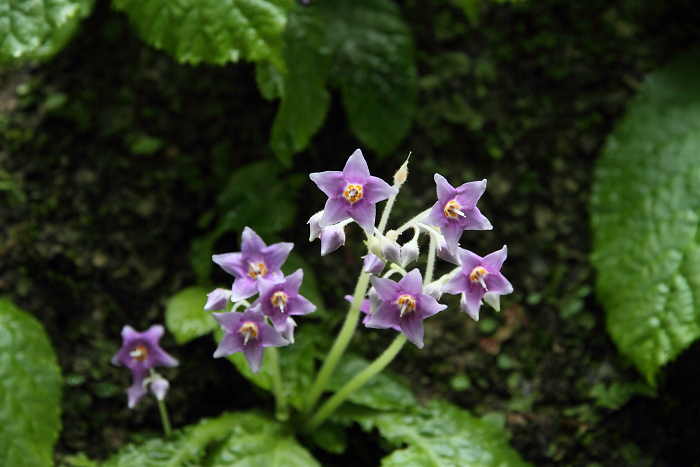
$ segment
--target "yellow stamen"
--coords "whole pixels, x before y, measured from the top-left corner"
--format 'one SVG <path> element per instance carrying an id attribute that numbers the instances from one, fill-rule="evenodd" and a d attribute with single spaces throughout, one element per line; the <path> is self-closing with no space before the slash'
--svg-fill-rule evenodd
<path id="1" fill-rule="evenodd" d="M 408 311 L 412 311 L 416 308 L 416 303 L 414 297 L 407 295 L 402 295 L 397 299 L 397 303 L 401 308 L 400 313 L 400 317 L 403 317 L 404 313 Z"/>
<path id="2" fill-rule="evenodd" d="M 244 335 L 244 345 L 246 345 L 248 341 L 251 337 L 256 339 L 258 335 L 258 327 L 255 323 L 251 322 L 245 322 L 241 328 L 240 332 Z"/>
<path id="3" fill-rule="evenodd" d="M 148 348 L 141 344 L 140 344 L 128 354 L 135 360 L 140 362 L 143 361 L 147 358 L 148 354 Z"/>
<path id="4" fill-rule="evenodd" d="M 479 282 L 483 287 L 487 291 L 489 291 L 484 281 L 484 277 L 488 274 L 486 270 L 480 266 L 476 266 L 472 271 L 470 275 L 471 282 Z"/>
<path id="5" fill-rule="evenodd" d="M 352 184 L 348 184 L 344 193 L 345 198 L 352 203 L 354 203 L 362 198 L 363 194 L 362 193 L 362 185 L 357 184 L 357 185 Z"/>
<path id="6" fill-rule="evenodd" d="M 283 292 L 282 291 L 278 291 L 273 294 L 271 298 L 271 302 L 274 308 L 275 307 L 279 307 L 282 313 L 284 313 L 284 307 L 287 303 L 288 299 L 287 295 Z"/>
<path id="7" fill-rule="evenodd" d="M 267 268 L 263 262 L 255 263 L 250 262 L 249 265 L 249 273 L 248 273 L 251 278 L 256 279 L 258 276 L 263 277 L 267 274 Z"/>
<path id="8" fill-rule="evenodd" d="M 460 210 L 460 206 L 454 199 L 445 204 L 444 209 L 444 213 L 446 217 L 455 218 L 458 216 L 466 217 L 466 215 Z"/>

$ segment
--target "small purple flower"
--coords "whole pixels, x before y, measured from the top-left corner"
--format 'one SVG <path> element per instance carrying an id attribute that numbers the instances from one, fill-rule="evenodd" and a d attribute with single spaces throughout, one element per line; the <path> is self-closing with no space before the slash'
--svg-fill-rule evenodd
<path id="1" fill-rule="evenodd" d="M 228 273 L 235 277 L 231 293 L 231 300 L 235 302 L 252 296 L 259 292 L 257 278 L 262 277 L 268 280 L 278 280 L 283 278 L 280 268 L 287 258 L 293 247 L 293 243 L 278 243 L 267 246 L 260 237 L 250 227 L 245 227 L 242 235 L 241 252 L 213 255 L 212 260 L 219 265 Z"/>
<path id="2" fill-rule="evenodd" d="M 144 332 L 137 332 L 131 326 L 125 325 L 121 332 L 123 340 L 122 347 L 111 359 L 111 363 L 117 366 L 125 366 L 131 370 L 133 378 L 133 384 L 128 390 L 128 407 L 133 408 L 141 397 L 145 395 L 147 391 L 143 383 L 151 368 L 158 367 L 177 367 L 180 363 L 160 347 L 159 341 L 164 333 L 164 327 L 160 325 L 154 325 Z"/>
<path id="3" fill-rule="evenodd" d="M 462 270 L 445 284 L 442 288 L 443 292 L 451 294 L 458 294 L 462 293 L 461 308 L 475 320 L 479 320 L 479 311 L 482 300 L 487 293 L 491 294 L 486 301 L 492 304 L 496 303 L 494 295 L 504 295 L 512 292 L 513 288 L 509 281 L 500 273 L 501 267 L 507 256 L 507 246 L 483 258 L 467 250 L 459 249 L 459 254 L 462 264 Z"/>
<path id="4" fill-rule="evenodd" d="M 362 324 L 367 324 L 371 317 L 371 304 L 370 299 L 364 299 L 361 304 L 360 311 L 365 314 L 362 321 Z M 348 302 L 353 303 L 353 295 L 345 295 L 344 297 Z M 401 328 L 397 325 L 392 327 L 392 329 L 401 332 Z"/>
<path id="5" fill-rule="evenodd" d="M 376 255 L 370 252 L 369 252 L 364 256 L 363 265 L 363 271 L 368 274 L 372 274 L 376 275 L 381 273 L 385 266 L 385 263 Z"/>
<path id="6" fill-rule="evenodd" d="M 424 221 L 425 224 L 439 226 L 449 247 L 449 251 L 454 254 L 458 246 L 459 240 L 464 230 L 491 230 L 492 226 L 476 207 L 477 202 L 484 192 L 486 187 L 486 180 L 465 183 L 457 188 L 450 185 L 444 177 L 436 173 L 434 179 L 436 183 L 438 200 Z"/>
<path id="7" fill-rule="evenodd" d="M 370 235 L 373 234 L 376 215 L 376 203 L 386 199 L 398 193 L 396 189 L 377 177 L 371 176 L 366 162 L 359 148 L 349 158 L 342 172 L 338 171 L 331 171 L 312 173 L 310 177 L 329 198 L 325 205 L 322 216 L 318 221 L 321 228 L 352 218 L 356 222 Z"/>
<path id="8" fill-rule="evenodd" d="M 232 291 L 220 288 L 218 288 L 207 294 L 207 301 L 204 307 L 204 311 L 216 311 L 225 310 L 229 302 L 231 296 L 231 292 Z"/>
<path id="9" fill-rule="evenodd" d="M 213 356 L 217 358 L 230 355 L 242 351 L 246 358 L 253 373 L 258 374 L 262 366 L 265 347 L 280 347 L 290 344 L 274 328 L 265 322 L 265 318 L 260 309 L 260 305 L 256 305 L 242 313 L 234 312 L 212 313 L 213 317 L 224 330 L 224 335 Z"/>
<path id="10" fill-rule="evenodd" d="M 260 294 L 257 300 L 253 302 L 253 306 L 260 305 L 260 309 L 263 315 L 269 317 L 276 330 L 281 333 L 285 333 L 288 328 L 288 317 L 296 315 L 305 315 L 316 311 L 316 306 L 304 297 L 298 294 L 303 278 L 303 270 L 299 269 L 292 274 L 286 277 L 282 281 L 278 282 L 268 281 L 262 278 L 258 278 Z"/>
<path id="11" fill-rule="evenodd" d="M 346 239 L 343 225 L 333 224 L 322 229 L 320 233 L 321 245 L 321 255 L 324 256 L 334 251 L 344 244 Z"/>
<path id="12" fill-rule="evenodd" d="M 422 278 L 419 270 L 415 269 L 410 272 L 397 283 L 389 279 L 378 278 L 374 276 L 369 278 L 383 302 L 375 311 L 367 322 L 365 327 L 382 329 L 399 327 L 409 340 L 419 348 L 423 348 L 423 320 L 436 314 L 448 306 L 439 304 L 435 299 L 423 293 Z"/>

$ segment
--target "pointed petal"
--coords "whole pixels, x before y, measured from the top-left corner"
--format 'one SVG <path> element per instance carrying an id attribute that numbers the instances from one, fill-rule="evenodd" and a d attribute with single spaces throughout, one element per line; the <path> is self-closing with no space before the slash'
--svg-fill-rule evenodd
<path id="1" fill-rule="evenodd" d="M 385 266 L 384 261 L 373 253 L 369 252 L 364 256 L 363 265 L 363 272 L 370 274 L 374 274 L 376 275 L 381 273 Z"/>
<path id="2" fill-rule="evenodd" d="M 254 280 L 248 276 L 241 277 L 237 277 L 234 281 L 232 288 L 231 301 L 236 302 L 248 298 L 258 293 L 258 285 L 257 280 Z"/>
<path id="3" fill-rule="evenodd" d="M 371 177 L 368 166 L 360 149 L 356 149 L 348 159 L 342 173 L 343 177 L 345 181 L 359 183 L 363 184 L 367 179 Z"/>
<path id="4" fill-rule="evenodd" d="M 142 370 L 145 372 L 137 376 L 136 372 L 132 372 L 134 379 L 133 385 L 129 387 L 127 391 L 128 401 L 128 406 L 130 409 L 134 408 L 137 403 L 147 392 L 146 388 L 143 387 L 143 381 L 146 376 L 147 370 Z"/>
<path id="5" fill-rule="evenodd" d="M 501 249 L 486 256 L 482 259 L 482 264 L 488 272 L 495 272 L 500 271 L 503 263 L 507 257 L 507 246 L 504 245 Z"/>
<path id="6" fill-rule="evenodd" d="M 460 248 L 458 252 L 462 265 L 462 269 L 466 275 L 469 275 L 475 267 L 482 265 L 483 258 L 468 250 Z"/>
<path id="7" fill-rule="evenodd" d="M 249 344 L 243 347 L 243 352 L 248 362 L 252 372 L 255 374 L 258 374 L 261 368 L 263 363 L 264 353 L 264 348 L 256 345 L 249 342 Z"/>
<path id="8" fill-rule="evenodd" d="M 493 227 L 490 222 L 486 217 L 481 214 L 478 208 L 475 207 L 472 209 L 464 212 L 465 216 L 463 219 L 461 216 L 459 221 L 462 230 L 492 230 Z"/>
<path id="9" fill-rule="evenodd" d="M 304 297 L 300 295 L 296 297 L 289 300 L 289 310 L 288 314 L 293 315 L 306 315 L 314 312 L 317 308 L 314 304 Z"/>
<path id="10" fill-rule="evenodd" d="M 167 368 L 177 367 L 179 364 L 178 360 L 173 357 L 158 346 L 149 349 L 149 354 L 147 360 L 147 366 L 152 367 L 169 367 Z"/>
<path id="11" fill-rule="evenodd" d="M 447 308 L 447 305 L 442 304 L 438 303 L 436 299 L 428 295 L 420 293 L 416 295 L 416 308 L 418 312 L 422 319 L 432 316 L 443 310 Z"/>
<path id="12" fill-rule="evenodd" d="M 244 259 L 242 253 L 226 253 L 212 256 L 212 261 L 219 265 L 227 273 L 236 277 L 240 277 L 245 275 L 248 269 L 248 266 Z"/>
<path id="13" fill-rule="evenodd" d="M 423 319 L 416 313 L 410 313 L 409 315 L 400 321 L 400 326 L 401 330 L 411 342 L 415 344 L 420 349 L 424 347 L 423 340 L 424 334 Z"/>
<path id="14" fill-rule="evenodd" d="M 318 188 L 325 194 L 331 198 L 334 198 L 342 194 L 345 187 L 345 184 L 343 180 L 343 173 L 339 171 L 326 171 L 324 172 L 311 173 L 309 176 L 312 181 L 317 184 Z"/>
<path id="15" fill-rule="evenodd" d="M 164 327 L 161 325 L 151 325 L 147 330 L 140 334 L 139 338 L 148 343 L 152 347 L 158 347 L 158 343 L 160 339 L 164 333 Z"/>
<path id="16" fill-rule="evenodd" d="M 466 291 L 471 290 L 471 282 L 468 277 L 465 276 L 463 272 L 459 272 L 454 276 L 442 287 L 442 292 L 455 295 Z"/>
<path id="17" fill-rule="evenodd" d="M 380 178 L 372 176 L 363 184 L 363 202 L 375 204 L 398 194 L 398 190 L 394 188 Z"/>
<path id="18" fill-rule="evenodd" d="M 501 273 L 495 273 L 493 274 L 487 274 L 484 280 L 487 286 L 489 292 L 492 292 L 501 295 L 509 294 L 514 290 L 511 284 Z"/>
<path id="19" fill-rule="evenodd" d="M 138 338 L 139 334 L 134 328 L 129 325 L 124 325 L 122 331 L 121 330 L 121 335 L 124 340 L 133 340 L 137 338 Z"/>
<path id="20" fill-rule="evenodd" d="M 479 199 L 485 191 L 487 183 L 486 179 L 466 183 L 456 188 L 456 194 L 455 199 L 460 206 L 467 210 L 473 209 Z"/>
<path id="21" fill-rule="evenodd" d="M 262 347 L 280 347 L 289 345 L 289 341 L 283 338 L 273 327 L 263 321 L 259 327 L 259 332 L 258 345 Z M 287 317 L 285 317 L 280 327 L 283 328 L 286 326 Z"/>
<path id="22" fill-rule="evenodd" d="M 239 336 L 235 336 L 228 332 L 225 332 L 214 354 L 213 353 L 213 358 L 218 358 L 231 355 L 231 354 L 239 352 L 243 350 L 243 340 Z"/>
<path id="23" fill-rule="evenodd" d="M 450 252 L 453 254 L 456 252 L 459 245 L 459 241 L 463 231 L 461 227 L 458 222 L 453 221 L 449 221 L 441 228 L 441 232 L 448 246 Z"/>
<path id="24" fill-rule="evenodd" d="M 303 280 L 303 270 L 300 268 L 285 278 L 285 282 L 283 288 L 286 294 L 292 296 L 298 294 L 298 292 Z"/>
<path id="25" fill-rule="evenodd" d="M 439 227 L 441 228 L 448 224 L 448 221 L 444 213 L 444 204 L 439 201 L 434 204 L 430 211 L 428 215 L 423 221 L 425 224 Z"/>
<path id="26" fill-rule="evenodd" d="M 365 325 L 367 328 L 384 329 L 391 328 L 400 324 L 398 307 L 386 303 L 382 303 L 369 318 Z"/>
<path id="27" fill-rule="evenodd" d="M 350 208 L 347 212 L 351 218 L 365 230 L 369 236 L 374 235 L 376 212 L 376 206 L 373 204 L 361 204 L 358 202 Z"/>
<path id="28" fill-rule="evenodd" d="M 240 321 L 243 315 L 242 313 L 234 312 L 223 312 L 219 313 L 212 313 L 213 317 L 218 324 L 230 332 L 236 332 L 240 324 Z"/>
<path id="29" fill-rule="evenodd" d="M 286 260 L 289 254 L 294 247 L 294 243 L 288 242 L 281 242 L 273 244 L 262 249 L 262 253 L 268 271 L 272 271 L 279 270 Z"/>
<path id="30" fill-rule="evenodd" d="M 402 287 L 404 291 L 410 294 L 415 295 L 423 292 L 422 277 L 418 269 L 413 269 L 397 283 Z"/>
<path id="31" fill-rule="evenodd" d="M 330 225 L 321 231 L 320 235 L 321 239 L 321 256 L 324 256 L 336 250 L 341 246 L 345 244 L 346 237 L 345 236 L 344 227 L 340 227 L 337 225 Z"/>
<path id="32" fill-rule="evenodd" d="M 379 278 L 375 276 L 371 276 L 370 279 L 371 282 L 376 291 L 381 298 L 386 301 L 391 301 L 395 299 L 402 291 L 402 287 L 395 282 L 389 279 Z"/>
<path id="33" fill-rule="evenodd" d="M 465 293 L 460 301 L 460 305 L 463 311 L 464 311 L 477 322 L 479 319 L 479 311 L 481 304 L 481 300 L 485 293 L 484 289 L 479 287 L 475 287 L 471 293 Z"/>
<path id="34" fill-rule="evenodd" d="M 216 311 L 225 310 L 229 302 L 229 291 L 219 288 L 218 288 L 207 294 L 207 301 L 204 307 L 204 311 Z"/>
<path id="35" fill-rule="evenodd" d="M 351 217 L 348 212 L 350 205 L 348 201 L 343 198 L 339 199 L 329 198 L 324 206 L 323 215 L 318 222 L 322 229 L 328 226 L 345 220 Z"/>
<path id="36" fill-rule="evenodd" d="M 261 237 L 254 231 L 250 228 L 246 226 L 243 231 L 241 245 L 241 252 L 244 258 L 249 259 L 258 258 L 261 254 L 261 252 L 266 246 Z"/>
<path id="37" fill-rule="evenodd" d="M 483 300 L 484 302 L 489 305 L 493 308 L 498 312 L 500 312 L 500 295 L 496 293 L 490 292 L 488 292 L 484 295 Z"/>
<path id="38" fill-rule="evenodd" d="M 457 192 L 453 186 L 440 174 L 436 173 L 434 176 L 434 180 L 436 184 L 436 189 L 437 193 L 438 201 L 441 210 L 443 209 L 443 205 L 448 202 L 454 198 Z"/>

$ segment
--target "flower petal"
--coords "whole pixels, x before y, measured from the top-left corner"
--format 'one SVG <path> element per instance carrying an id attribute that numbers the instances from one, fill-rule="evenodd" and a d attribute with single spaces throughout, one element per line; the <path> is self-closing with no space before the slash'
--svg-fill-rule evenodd
<path id="1" fill-rule="evenodd" d="M 442 206 L 440 208 L 441 210 L 443 205 L 453 199 L 457 193 L 457 190 L 440 174 L 436 173 L 434 176 L 434 180 L 436 184 L 436 188 L 438 200 L 438 202 Z"/>
<path id="2" fill-rule="evenodd" d="M 474 268 L 481 265 L 483 258 L 468 250 L 459 248 L 458 252 L 462 265 L 462 270 L 467 276 L 471 273 Z"/>
<path id="3" fill-rule="evenodd" d="M 504 245 L 501 249 L 486 256 L 482 259 L 482 264 L 488 272 L 495 272 L 500 271 L 503 263 L 507 257 L 507 246 Z"/>
<path id="4" fill-rule="evenodd" d="M 470 210 L 474 208 L 479 199 L 485 191 L 487 183 L 486 179 L 470 182 L 463 184 L 456 188 L 456 194 L 455 199 L 462 208 L 465 208 L 461 210 Z"/>
<path id="5" fill-rule="evenodd" d="M 372 176 L 363 184 L 363 196 L 362 200 L 367 203 L 375 204 L 398 194 L 398 190 L 380 178 Z"/>
<path id="6" fill-rule="evenodd" d="M 471 283 L 469 279 L 463 272 L 459 272 L 449 280 L 446 284 L 442 286 L 442 292 L 455 295 L 466 291 L 471 290 Z"/>
<path id="7" fill-rule="evenodd" d="M 343 198 L 341 199 L 329 198 L 324 206 L 323 215 L 319 220 L 319 224 L 322 229 L 328 226 L 345 220 L 351 217 L 348 211 L 350 206 L 349 202 Z"/>
<path id="8" fill-rule="evenodd" d="M 288 242 L 279 242 L 266 247 L 261 250 L 267 267 L 269 272 L 279 270 L 282 265 L 283 265 L 294 246 L 294 243 Z"/>
<path id="9" fill-rule="evenodd" d="M 438 303 L 436 299 L 426 294 L 421 293 L 416 295 L 416 309 L 423 320 L 424 319 L 434 315 L 443 310 L 447 308 L 447 305 L 442 304 Z"/>
<path id="10" fill-rule="evenodd" d="M 218 358 L 231 355 L 231 354 L 239 352 L 243 350 L 243 339 L 240 338 L 240 336 L 235 336 L 228 332 L 224 332 L 224 334 L 214 354 L 213 353 L 213 358 Z"/>
<path id="11" fill-rule="evenodd" d="M 243 231 L 241 245 L 241 252 L 244 258 L 248 260 L 260 258 L 261 252 L 266 246 L 261 237 L 253 230 L 246 226 Z"/>
<path id="12" fill-rule="evenodd" d="M 501 295 L 509 294 L 514 291 L 511 284 L 501 273 L 494 273 L 492 274 L 487 274 L 484 280 L 489 291 Z"/>
<path id="13" fill-rule="evenodd" d="M 236 302 L 248 298 L 258 293 L 258 286 L 257 281 L 247 276 L 237 277 L 234 281 L 232 288 L 231 301 Z"/>
<path id="14" fill-rule="evenodd" d="M 149 353 L 147 359 L 147 367 L 154 367 L 159 366 L 172 368 L 173 367 L 177 367 L 179 364 L 178 360 L 173 357 L 162 349 L 157 345 L 149 349 Z"/>
<path id="15" fill-rule="evenodd" d="M 262 366 L 264 355 L 264 348 L 253 344 L 249 343 L 249 344 L 244 346 L 243 352 L 248 362 L 252 372 L 255 374 L 258 374 Z"/>
<path id="16" fill-rule="evenodd" d="M 411 342 L 415 344 L 420 349 L 424 347 L 423 341 L 424 333 L 423 320 L 417 313 L 411 313 L 404 317 L 406 318 L 400 320 L 400 326 L 401 330 Z"/>
<path id="17" fill-rule="evenodd" d="M 417 269 L 413 269 L 405 276 L 397 283 L 403 288 L 403 290 L 411 295 L 415 295 L 423 292 L 422 279 L 421 272 Z"/>
<path id="18" fill-rule="evenodd" d="M 248 268 L 248 265 L 244 259 L 242 253 L 237 252 L 235 253 L 227 253 L 212 256 L 212 260 L 222 268 L 227 273 L 236 277 L 240 277 L 245 275 Z"/>
<path id="19" fill-rule="evenodd" d="M 300 295 L 290 300 L 290 310 L 289 314 L 294 315 L 306 315 L 314 312 L 318 308 L 314 304 L 304 297 Z"/>
<path id="20" fill-rule="evenodd" d="M 322 172 L 312 173 L 309 176 L 312 181 L 317 184 L 318 188 L 325 194 L 331 198 L 335 198 L 341 195 L 345 187 L 343 180 L 343 173 L 339 171 L 326 171 Z"/>
<path id="21" fill-rule="evenodd" d="M 423 221 L 424 224 L 436 226 L 441 228 L 449 223 L 444 213 L 444 204 L 439 201 L 434 204 L 426 218 Z"/>
<path id="22" fill-rule="evenodd" d="M 441 231 L 450 251 L 453 255 L 456 252 L 459 245 L 459 241 L 464 230 L 461 226 L 458 221 L 447 221 L 445 225 L 441 227 Z"/>
<path id="23" fill-rule="evenodd" d="M 374 235 L 376 214 L 376 206 L 373 204 L 364 204 L 357 203 L 347 210 L 348 215 L 367 232 L 369 236 Z"/>
<path id="24" fill-rule="evenodd" d="M 347 182 L 353 182 L 363 184 L 371 177 L 368 166 L 360 149 L 356 149 L 348 159 L 342 172 L 344 180 Z"/>
<path id="25" fill-rule="evenodd" d="M 383 329 L 391 328 L 395 326 L 400 326 L 399 313 L 398 306 L 385 302 L 380 305 L 370 317 L 365 326 L 369 328 Z"/>
<path id="26" fill-rule="evenodd" d="M 389 279 L 379 278 L 375 276 L 371 276 L 370 281 L 378 294 L 383 300 L 387 301 L 391 301 L 395 299 L 397 295 L 401 294 L 404 289 L 395 282 Z"/>
<path id="27" fill-rule="evenodd" d="M 471 317 L 476 321 L 480 320 L 479 319 L 479 311 L 481 304 L 481 300 L 485 294 L 485 290 L 481 287 L 475 287 L 472 292 L 464 294 L 460 303 L 461 308 Z"/>
<path id="28" fill-rule="evenodd" d="M 464 212 L 465 216 L 464 218 L 460 218 L 460 225 L 463 230 L 492 230 L 493 228 L 490 222 L 486 217 L 481 214 L 478 208 L 475 207 L 472 209 Z"/>

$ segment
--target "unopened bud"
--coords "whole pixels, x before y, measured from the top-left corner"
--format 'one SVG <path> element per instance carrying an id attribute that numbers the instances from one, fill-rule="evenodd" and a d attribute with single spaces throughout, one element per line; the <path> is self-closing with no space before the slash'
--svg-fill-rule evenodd
<path id="1" fill-rule="evenodd" d="M 473 319 L 478 322 L 479 320 L 479 310 L 478 308 L 474 314 L 472 314 L 469 310 L 469 308 L 467 304 L 467 298 L 465 293 L 461 293 L 460 305 L 461 309 L 466 313 Z"/>
<path id="2" fill-rule="evenodd" d="M 484 294 L 483 300 L 484 302 L 489 305 L 493 308 L 498 312 L 500 312 L 500 295 L 496 293 L 492 292 L 488 292 Z"/>
<path id="3" fill-rule="evenodd" d="M 223 288 L 218 288 L 207 294 L 207 301 L 204 307 L 204 311 L 218 311 L 226 309 L 229 301 L 232 294 L 231 290 L 221 289 Z"/>
<path id="4" fill-rule="evenodd" d="M 389 240 L 395 242 L 398 240 L 399 234 L 394 230 L 389 230 L 385 235 Z"/>
<path id="5" fill-rule="evenodd" d="M 168 380 L 159 375 L 158 375 L 150 382 L 150 389 L 151 391 L 158 401 L 163 401 L 169 389 L 170 385 Z"/>
<path id="6" fill-rule="evenodd" d="M 383 301 L 374 287 L 371 287 L 368 291 L 368 295 L 370 306 L 370 315 L 374 313 L 377 308 L 381 305 Z"/>
<path id="7" fill-rule="evenodd" d="M 370 274 L 376 275 L 381 273 L 385 266 L 385 263 L 378 256 L 373 253 L 369 252 L 364 258 L 363 267 L 364 272 Z"/>
<path id="8" fill-rule="evenodd" d="M 419 249 L 417 239 L 414 239 L 405 244 L 401 247 L 400 254 L 400 265 L 403 269 L 410 263 L 414 261 L 418 258 L 419 254 Z"/>
<path id="9" fill-rule="evenodd" d="M 424 289 L 424 293 L 435 299 L 436 301 L 441 299 L 442 293 L 442 285 L 441 281 L 437 280 L 430 283 Z"/>
<path id="10" fill-rule="evenodd" d="M 400 263 L 400 247 L 395 239 L 391 240 L 388 236 L 384 236 L 380 238 L 380 248 L 381 256 L 388 260 L 398 264 Z"/>
<path id="11" fill-rule="evenodd" d="M 310 235 L 309 240 L 310 242 L 319 237 L 321 233 L 322 229 L 319 224 L 319 222 L 323 214 L 323 210 L 311 216 L 307 223 L 310 227 Z"/>
<path id="12" fill-rule="evenodd" d="M 324 256 L 337 249 L 345 243 L 345 238 L 344 227 L 339 226 L 338 224 L 334 224 L 323 229 L 320 234 L 321 242 L 321 255 Z"/>
<path id="13" fill-rule="evenodd" d="M 295 321 L 289 316 L 285 324 L 285 328 L 281 330 L 281 336 L 292 344 L 295 342 L 294 337 L 294 332 L 297 325 Z"/>
<path id="14" fill-rule="evenodd" d="M 409 152 L 409 156 L 406 160 L 394 175 L 394 188 L 399 189 L 407 179 L 408 171 L 408 164 L 410 156 Z"/>
<path id="15" fill-rule="evenodd" d="M 459 249 L 453 254 L 451 253 L 447 244 L 442 235 L 440 234 L 438 242 L 436 246 L 436 252 L 438 257 L 458 266 L 461 266 L 461 261 L 459 257 Z"/>

